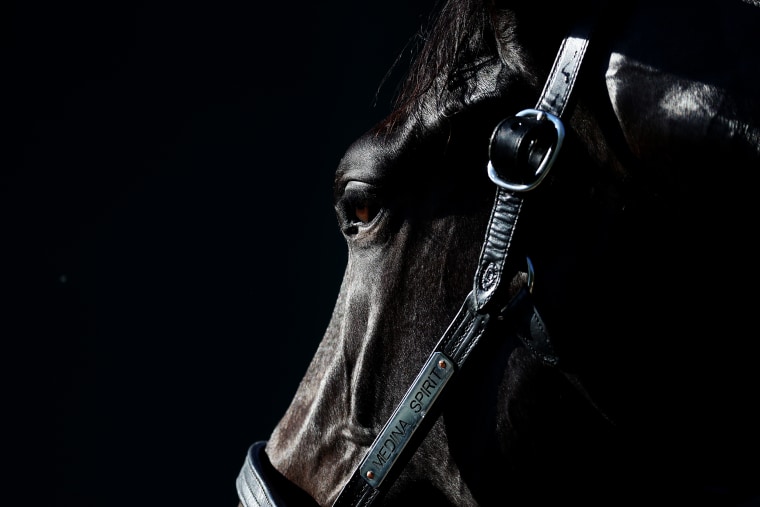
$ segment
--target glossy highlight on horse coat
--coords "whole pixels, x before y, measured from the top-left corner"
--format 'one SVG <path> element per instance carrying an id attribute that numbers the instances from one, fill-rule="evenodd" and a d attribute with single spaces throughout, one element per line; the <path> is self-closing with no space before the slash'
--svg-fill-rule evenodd
<path id="1" fill-rule="evenodd" d="M 494 185 L 486 174 L 492 130 L 501 120 L 535 104 L 562 40 L 576 19 L 591 13 L 599 18 L 564 120 L 566 139 L 550 175 L 527 199 L 513 243 L 519 254 L 532 260 L 532 295 L 552 338 L 558 362 L 550 364 L 511 332 L 508 321 L 487 333 L 455 380 L 432 427 L 378 505 L 545 505 L 575 502 L 587 505 L 756 505 L 760 500 L 759 380 L 754 293 L 758 283 L 757 197 L 760 148 L 760 4 L 752 0 L 627 2 L 610 7 L 597 2 L 450 1 L 440 5 L 391 116 L 349 146 L 335 175 L 335 209 L 350 254 L 330 325 L 290 405 L 268 440 L 262 458 L 274 468 L 283 497 L 306 498 L 321 506 L 332 505 L 470 292 L 494 199 Z M 420 401 L 436 386 L 434 377 L 421 391 Z"/>

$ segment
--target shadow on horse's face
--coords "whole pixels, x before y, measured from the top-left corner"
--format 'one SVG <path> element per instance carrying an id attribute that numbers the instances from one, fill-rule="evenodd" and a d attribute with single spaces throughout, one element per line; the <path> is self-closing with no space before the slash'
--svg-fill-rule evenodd
<path id="1" fill-rule="evenodd" d="M 756 247 L 750 239 L 758 215 L 752 201 L 760 168 L 760 95 L 757 91 L 760 9 L 748 0 L 694 8 L 640 2 L 625 18 L 609 18 L 597 29 L 566 120 L 567 138 L 552 173 L 526 204 L 514 241 L 521 258 L 529 256 L 535 269 L 534 297 L 561 361 L 549 365 L 504 326 L 491 333 L 475 351 L 446 399 L 446 407 L 382 501 L 392 505 L 420 501 L 447 505 L 524 504 L 575 500 L 595 504 L 632 504 L 656 494 L 662 500 L 715 500 L 715 505 L 737 504 L 757 487 L 757 369 L 746 347 L 754 340 L 751 301 L 743 296 L 757 284 Z M 413 73 L 414 79 L 391 117 L 351 145 L 340 164 L 335 179 L 335 209 L 349 249 L 348 263 L 331 322 L 291 405 L 266 444 L 266 455 L 277 470 L 321 505 L 332 504 L 471 290 L 494 198 L 494 186 L 486 174 L 490 134 L 502 118 L 534 105 L 573 10 L 546 21 L 536 7 L 486 8 L 474 2 L 448 3 Z"/>

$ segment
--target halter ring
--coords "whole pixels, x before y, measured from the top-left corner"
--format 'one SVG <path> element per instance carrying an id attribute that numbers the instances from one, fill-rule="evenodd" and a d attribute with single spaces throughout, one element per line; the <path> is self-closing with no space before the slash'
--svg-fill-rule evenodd
<path id="1" fill-rule="evenodd" d="M 515 192 L 522 192 L 531 190 L 537 187 L 548 173 L 556 158 L 565 135 L 564 125 L 558 117 L 550 113 L 534 109 L 525 109 L 512 116 L 501 121 L 495 128 L 491 137 L 489 149 L 488 175 L 491 180 L 499 186 L 507 190 Z M 500 156 L 502 162 L 512 159 L 512 166 L 516 167 L 520 164 L 531 166 L 535 155 L 541 155 L 536 168 L 526 182 L 507 181 L 499 174 L 494 165 L 493 160 L 496 156 Z M 543 153 L 535 151 L 539 142 L 545 141 L 538 129 L 545 128 L 545 122 L 550 122 L 556 135 L 551 140 Z M 530 122 L 523 122 L 520 118 L 528 118 Z"/>

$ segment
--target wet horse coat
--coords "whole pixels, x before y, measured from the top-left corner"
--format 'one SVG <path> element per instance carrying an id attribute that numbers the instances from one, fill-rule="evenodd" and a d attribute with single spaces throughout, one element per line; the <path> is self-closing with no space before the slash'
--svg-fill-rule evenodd
<path id="1" fill-rule="evenodd" d="M 719 2 L 627 2 L 617 17 L 603 11 L 564 120 L 567 136 L 551 174 L 526 200 L 513 241 L 519 259 L 530 258 L 534 267 L 533 298 L 551 336 L 558 363 L 547 362 L 519 337 L 509 319 L 489 331 L 463 367 L 428 435 L 380 502 L 390 505 L 420 502 L 450 505 L 541 505 L 551 501 L 640 505 L 653 500 L 694 505 L 738 505 L 758 497 L 758 369 L 753 352 L 753 289 L 758 281 L 754 195 L 760 166 L 759 6 L 751 0 Z M 492 130 L 505 117 L 535 104 L 563 36 L 594 2 L 552 7 L 506 2 L 451 1 L 443 6 L 393 115 L 349 147 L 335 174 L 336 213 L 350 253 L 332 320 L 293 401 L 258 457 L 273 466 L 278 496 L 305 494 L 321 506 L 333 503 L 471 290 L 494 199 L 494 186 L 486 174 Z M 267 498 L 252 499 L 241 491 L 244 502 L 266 504 Z M 522 272 L 515 272 L 516 287 L 525 281 Z"/>

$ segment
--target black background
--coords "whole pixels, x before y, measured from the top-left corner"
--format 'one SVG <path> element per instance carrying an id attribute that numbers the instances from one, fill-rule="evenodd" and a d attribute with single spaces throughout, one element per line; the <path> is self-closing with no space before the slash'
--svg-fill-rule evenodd
<path id="1" fill-rule="evenodd" d="M 223 1 L 192 3 L 165 0 L 150 2 L 11 2 L 3 39 L 3 83 L 4 160 L 0 191 L 4 429 L 4 461 L 25 503 L 63 506 L 236 505 L 235 479 L 250 443 L 267 437 L 290 400 L 328 322 L 347 255 L 332 210 L 332 175 L 347 145 L 387 113 L 400 70 L 377 93 L 383 79 L 427 15 L 434 2 L 281 2 L 277 5 Z"/>

